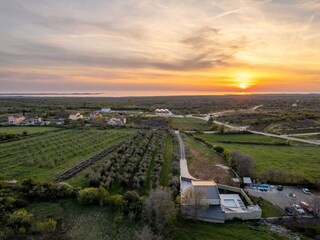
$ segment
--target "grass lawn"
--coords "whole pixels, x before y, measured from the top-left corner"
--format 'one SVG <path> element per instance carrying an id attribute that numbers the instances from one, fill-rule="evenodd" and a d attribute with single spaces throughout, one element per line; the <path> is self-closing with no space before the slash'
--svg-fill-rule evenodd
<path id="1" fill-rule="evenodd" d="M 229 172 L 222 168 L 215 165 L 217 164 L 222 165 L 226 164 L 223 158 L 217 154 L 209 148 L 203 144 L 197 141 L 191 137 L 185 134 L 181 134 L 185 144 L 188 162 L 188 169 L 191 175 L 197 178 L 205 180 L 214 180 L 217 182 L 230 185 L 232 176 Z"/>
<path id="2" fill-rule="evenodd" d="M 0 144 L 0 173 L 0 179 L 15 179 L 22 180 L 30 177 L 40 181 L 53 180 L 56 174 L 74 166 L 78 163 L 87 159 L 92 156 L 121 141 L 132 135 L 136 131 L 127 129 L 115 130 L 105 130 L 88 129 L 84 130 L 69 130 L 54 132 L 50 132 L 44 135 L 34 137 L 17 141 Z"/>
<path id="3" fill-rule="evenodd" d="M 261 207 L 262 211 L 262 217 L 266 218 L 269 217 L 277 217 L 282 216 L 284 215 L 282 211 L 277 207 L 275 206 L 271 203 L 270 202 L 263 199 L 260 200 L 259 206 Z M 255 205 L 258 202 L 259 198 L 249 195 L 249 197 Z"/>
<path id="4" fill-rule="evenodd" d="M 217 224 L 197 222 L 189 220 L 182 220 L 175 223 L 174 228 L 173 240 L 181 240 L 179 239 L 187 240 L 228 240 L 232 239 L 237 240 L 257 240 L 255 239 L 264 240 L 269 240 L 290 239 L 283 236 L 280 236 L 272 232 L 265 227 L 261 225 L 252 225 L 248 223 L 235 223 Z"/>
<path id="5" fill-rule="evenodd" d="M 15 134 L 21 135 L 24 133 L 22 132 L 27 132 L 28 135 L 31 134 L 46 132 L 51 131 L 59 129 L 54 127 L 40 126 L 11 126 L 9 127 L 0 127 L 0 133 Z"/>
<path id="6" fill-rule="evenodd" d="M 290 146 L 258 145 L 252 144 L 249 143 L 264 142 L 269 143 L 274 141 L 274 138 L 270 137 L 244 134 L 229 134 L 224 135 L 214 134 L 194 134 L 195 137 L 201 138 L 214 145 L 220 145 L 230 152 L 238 150 L 253 157 L 256 164 L 258 177 L 269 168 L 274 168 L 286 170 L 286 171 L 305 175 L 310 180 L 320 179 L 320 147 L 310 145 Z M 239 144 L 241 141 L 247 143 Z M 228 143 L 232 141 L 237 143 Z M 222 141 L 230 141 L 227 143 Z"/>
<path id="7" fill-rule="evenodd" d="M 160 179 L 160 182 L 162 186 L 167 186 L 169 181 L 169 176 L 171 172 L 171 168 L 173 157 L 173 152 L 175 148 L 176 150 L 176 144 L 174 143 L 172 135 L 168 134 L 167 133 L 166 145 L 165 143 L 164 154 L 164 162 L 162 168 Z"/>
<path id="8" fill-rule="evenodd" d="M 171 118 L 171 127 L 174 129 L 185 130 L 189 131 L 196 130 L 202 131 L 204 130 L 208 130 L 207 122 L 201 119 L 191 118 Z"/>

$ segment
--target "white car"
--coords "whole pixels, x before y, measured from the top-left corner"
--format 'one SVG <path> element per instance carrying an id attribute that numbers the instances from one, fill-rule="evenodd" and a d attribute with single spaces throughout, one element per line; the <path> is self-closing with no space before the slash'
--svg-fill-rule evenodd
<path id="1" fill-rule="evenodd" d="M 292 206 L 294 210 L 297 214 L 301 215 L 305 214 L 305 211 L 297 204 L 293 204 Z"/>
<path id="2" fill-rule="evenodd" d="M 310 195 L 311 193 L 308 188 L 302 188 L 302 191 L 306 194 Z"/>

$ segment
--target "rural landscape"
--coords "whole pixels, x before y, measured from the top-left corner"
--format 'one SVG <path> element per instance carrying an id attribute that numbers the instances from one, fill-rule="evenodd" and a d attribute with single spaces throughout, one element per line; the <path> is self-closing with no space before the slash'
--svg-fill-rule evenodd
<path id="1" fill-rule="evenodd" d="M 320 0 L 87 0 L 0 0 L 0 240 L 312 240 L 320 240 Z"/>
<path id="2" fill-rule="evenodd" d="M 31 239 L 87 239 L 86 232 L 90 231 L 92 239 L 197 239 L 243 239 L 254 239 L 258 232 L 265 239 L 313 239 L 319 235 L 320 152 L 317 126 L 307 125 L 292 134 L 263 135 L 250 132 L 259 130 L 256 123 L 226 121 L 226 119 L 240 119 L 245 112 L 248 116 L 268 115 L 273 116 L 262 131 L 268 134 L 269 125 L 282 125 L 293 126 L 301 121 L 320 121 L 319 110 L 314 111 L 314 106 L 320 106 L 319 95 L 265 96 L 247 96 L 233 96 L 113 98 L 5 97 L 0 98 L 1 106 L 0 146 L 1 184 L 1 237 L 7 239 L 27 236 Z M 218 188 L 220 209 L 225 215 L 222 221 L 218 216 L 215 204 L 202 202 L 212 190 L 199 191 L 194 184 L 204 184 L 203 189 L 211 182 Z M 240 200 L 246 207 L 240 211 L 228 206 L 227 199 L 240 195 Z M 180 107 L 187 100 L 196 106 L 205 100 L 209 105 L 203 105 L 204 112 L 194 112 L 191 103 L 181 112 Z M 269 107 L 271 102 L 277 106 L 278 115 L 274 115 L 274 109 Z M 302 106 L 291 107 L 298 99 Z M 220 101 L 224 102 L 223 108 L 218 105 Z M 249 210 L 252 203 L 256 210 Z M 211 102 L 218 104 L 211 107 Z M 283 116 L 288 116 L 284 121 Z"/>

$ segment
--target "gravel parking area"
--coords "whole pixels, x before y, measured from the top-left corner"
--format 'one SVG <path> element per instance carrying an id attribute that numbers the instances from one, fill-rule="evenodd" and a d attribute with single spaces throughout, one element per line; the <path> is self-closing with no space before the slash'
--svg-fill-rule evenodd
<path id="1" fill-rule="evenodd" d="M 282 209 L 284 210 L 285 206 L 291 206 L 291 205 L 296 203 L 297 204 L 301 201 L 306 201 L 304 202 L 310 203 L 313 195 L 308 195 L 302 192 L 301 188 L 290 186 L 284 186 L 283 190 L 282 191 L 278 191 L 276 186 L 271 186 L 271 191 L 266 192 L 262 192 L 257 190 L 250 189 L 246 189 L 250 195 L 257 197 L 261 197 L 266 200 L 278 206 Z M 293 193 L 297 196 L 295 198 L 289 197 L 289 193 Z"/>

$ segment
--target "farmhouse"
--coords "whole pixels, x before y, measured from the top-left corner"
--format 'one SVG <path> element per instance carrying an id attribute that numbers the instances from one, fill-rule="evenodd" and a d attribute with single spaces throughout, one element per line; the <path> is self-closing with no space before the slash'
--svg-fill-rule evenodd
<path id="1" fill-rule="evenodd" d="M 83 119 L 83 115 L 79 114 L 81 113 L 76 111 L 75 112 L 71 112 L 69 115 L 69 119 L 72 120 L 74 120 Z"/>
<path id="2" fill-rule="evenodd" d="M 155 112 L 157 115 L 164 115 L 164 116 L 168 115 L 172 115 L 172 113 L 167 109 L 156 109 Z"/>
<path id="3" fill-rule="evenodd" d="M 101 115 L 100 111 L 94 111 L 92 112 L 91 112 L 89 116 L 89 120 L 93 120 L 103 116 Z"/>
<path id="4" fill-rule="evenodd" d="M 31 115 L 25 115 L 25 119 L 22 124 L 23 125 L 27 125 L 25 126 L 32 125 L 38 125 L 42 124 L 42 118 L 37 116 Z"/>
<path id="5" fill-rule="evenodd" d="M 8 119 L 8 124 L 11 125 L 21 125 L 21 123 L 25 120 L 25 116 L 23 114 L 19 114 L 17 115 L 9 116 Z"/>
<path id="6" fill-rule="evenodd" d="M 119 115 L 116 115 L 116 116 L 112 118 L 107 121 L 107 125 L 114 126 L 122 126 L 126 124 L 126 120 L 125 116 L 121 115 L 117 114 Z"/>

